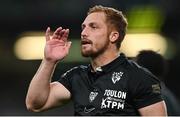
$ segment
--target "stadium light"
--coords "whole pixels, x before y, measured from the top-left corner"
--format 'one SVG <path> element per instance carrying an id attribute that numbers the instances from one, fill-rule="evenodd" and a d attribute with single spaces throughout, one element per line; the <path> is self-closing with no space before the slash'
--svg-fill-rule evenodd
<path id="1" fill-rule="evenodd" d="M 124 52 L 128 57 L 135 57 L 141 49 L 142 50 L 153 50 L 158 52 L 163 55 L 165 55 L 167 48 L 168 45 L 166 39 L 160 35 L 155 33 L 149 33 L 151 34 L 147 33 L 148 34 L 144 33 L 146 34 L 128 34 L 126 35 L 121 47 L 120 51 Z"/>

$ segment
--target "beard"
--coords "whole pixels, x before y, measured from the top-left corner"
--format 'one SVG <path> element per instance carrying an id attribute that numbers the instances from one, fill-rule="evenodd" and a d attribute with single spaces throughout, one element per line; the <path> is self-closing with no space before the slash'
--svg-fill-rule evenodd
<path id="1" fill-rule="evenodd" d="M 90 57 L 95 56 L 95 53 L 91 50 L 87 50 L 83 51 L 81 48 L 81 55 L 84 57 Z"/>
<path id="2" fill-rule="evenodd" d="M 93 48 L 93 43 L 90 44 L 92 45 L 88 45 L 92 47 L 87 48 L 83 48 L 81 45 L 81 55 L 84 57 L 89 57 L 94 58 L 102 54 L 106 51 L 108 47 L 109 41 L 104 42 L 106 43 L 99 43 L 102 44 L 97 47 L 99 48 L 93 49 L 94 47 Z"/>

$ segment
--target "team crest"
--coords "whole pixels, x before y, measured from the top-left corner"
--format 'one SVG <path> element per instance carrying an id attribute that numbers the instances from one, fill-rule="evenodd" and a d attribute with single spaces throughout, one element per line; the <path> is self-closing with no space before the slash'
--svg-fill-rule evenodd
<path id="1" fill-rule="evenodd" d="M 121 78 L 123 74 L 123 72 L 114 72 L 112 75 L 112 81 L 114 84 L 121 79 Z"/>
<path id="2" fill-rule="evenodd" d="M 91 92 L 89 95 L 89 101 L 92 102 L 93 102 L 96 97 L 98 94 L 98 92 Z"/>

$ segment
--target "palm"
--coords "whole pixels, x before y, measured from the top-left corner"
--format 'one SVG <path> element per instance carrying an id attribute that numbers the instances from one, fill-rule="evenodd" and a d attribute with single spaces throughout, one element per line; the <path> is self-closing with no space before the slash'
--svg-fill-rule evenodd
<path id="1" fill-rule="evenodd" d="M 63 29 L 62 31 L 62 28 L 58 28 L 54 33 L 52 36 L 51 40 L 50 37 L 50 29 L 47 29 L 46 34 L 46 44 L 44 54 L 45 54 L 45 58 L 48 60 L 54 61 L 55 62 L 59 60 L 61 60 L 68 54 L 70 46 L 70 42 L 67 42 L 67 41 L 69 30 L 65 30 Z"/>

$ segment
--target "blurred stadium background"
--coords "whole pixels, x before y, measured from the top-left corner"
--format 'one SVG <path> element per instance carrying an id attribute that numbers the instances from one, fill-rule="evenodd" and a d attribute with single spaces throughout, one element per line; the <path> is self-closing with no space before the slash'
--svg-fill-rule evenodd
<path id="1" fill-rule="evenodd" d="M 41 113 L 33 113 L 26 110 L 25 103 L 25 98 L 29 84 L 32 78 L 39 66 L 43 56 L 44 38 L 44 34 L 47 27 L 50 26 L 53 31 L 59 26 L 63 26 L 65 28 L 70 28 L 70 39 L 73 43 L 69 56 L 62 62 L 57 67 L 54 75 L 53 80 L 57 80 L 60 75 L 71 67 L 81 64 L 86 64 L 88 60 L 81 57 L 79 48 L 79 44 L 81 28 L 81 24 L 89 7 L 96 5 L 110 6 L 122 10 L 128 19 L 129 24 L 127 36 L 122 45 L 122 51 L 129 57 L 135 56 L 140 49 L 152 49 L 160 53 L 168 60 L 169 70 L 167 73 L 167 77 L 165 81 L 167 85 L 175 94 L 180 99 L 179 71 L 180 67 L 180 1 L 178 0 L 105 0 L 35 0 L 31 1 L 17 0 L 1 0 L 0 3 L 0 81 L 0 115 L 72 115 L 73 113 L 72 102 L 65 106 L 60 108 L 54 109 Z"/>

